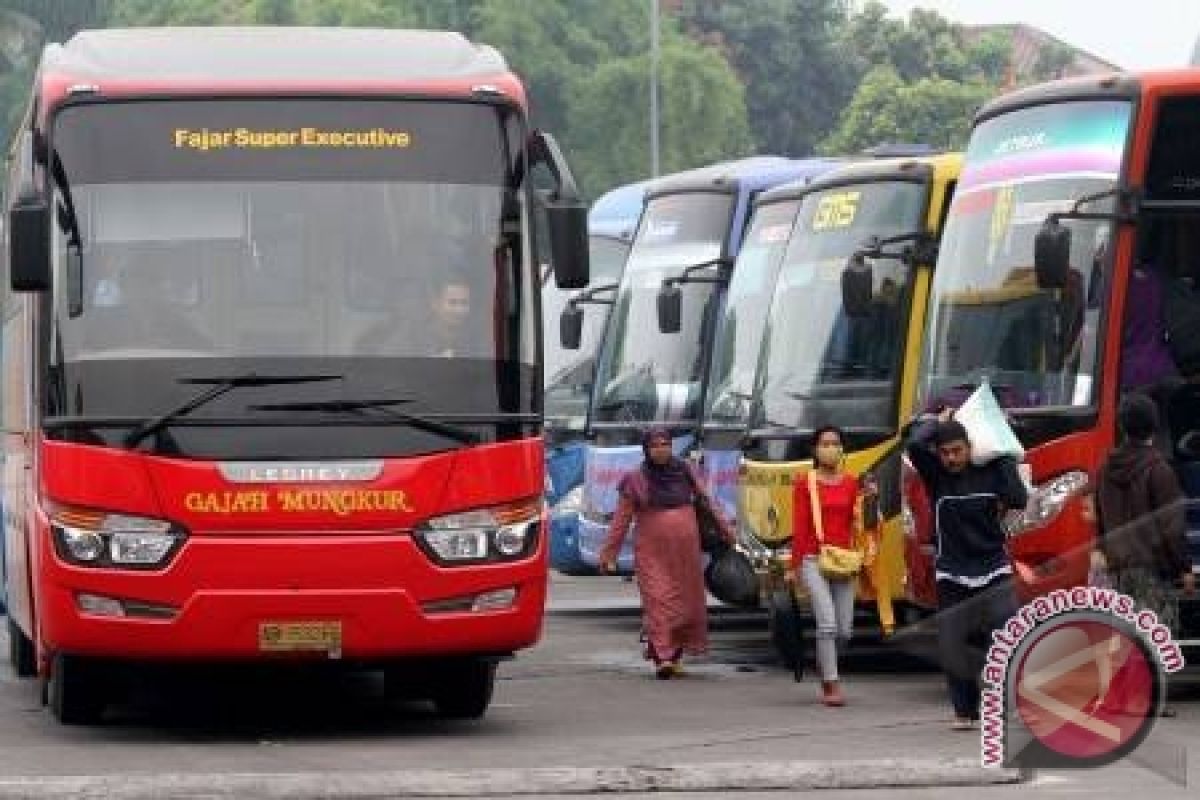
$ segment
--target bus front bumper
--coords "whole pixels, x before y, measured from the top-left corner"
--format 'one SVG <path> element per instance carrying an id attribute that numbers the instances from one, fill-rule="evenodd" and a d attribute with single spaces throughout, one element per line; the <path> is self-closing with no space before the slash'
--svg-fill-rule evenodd
<path id="1" fill-rule="evenodd" d="M 251 660 L 273 658 L 321 658 L 368 662 L 451 655 L 506 655 L 535 644 L 540 636 L 546 600 L 546 569 L 544 536 L 534 556 L 520 562 L 447 568 L 434 565 L 407 535 L 329 536 L 313 537 L 196 537 L 188 541 L 168 568 L 157 572 L 94 570 L 67 565 L 48 552 L 38 600 L 39 637 L 45 651 L 127 660 Z"/>

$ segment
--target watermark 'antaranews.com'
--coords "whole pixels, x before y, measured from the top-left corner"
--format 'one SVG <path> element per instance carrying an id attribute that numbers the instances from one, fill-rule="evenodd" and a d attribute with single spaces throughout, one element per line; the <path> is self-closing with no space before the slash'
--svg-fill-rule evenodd
<path id="1" fill-rule="evenodd" d="M 983 673 L 981 725 L 982 765 L 1028 768 L 1056 768 L 1106 765 L 1132 752 L 1149 734 L 1165 696 L 1165 675 L 1183 669 L 1185 660 L 1169 629 L 1149 610 L 1140 609 L 1132 598 L 1108 588 L 1082 587 L 1055 591 L 1024 606 L 992 638 Z"/>

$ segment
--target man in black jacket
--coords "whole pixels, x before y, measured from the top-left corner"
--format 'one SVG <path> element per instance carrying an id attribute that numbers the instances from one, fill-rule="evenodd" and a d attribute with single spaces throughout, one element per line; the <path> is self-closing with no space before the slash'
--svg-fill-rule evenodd
<path id="1" fill-rule="evenodd" d="M 1160 424 L 1156 404 L 1146 395 L 1132 393 L 1123 400 L 1118 414 L 1123 440 L 1100 468 L 1096 490 L 1099 530 L 1092 558 L 1093 566 L 1106 569 L 1115 589 L 1133 598 L 1141 607 L 1149 609 L 1178 636 L 1181 632 L 1178 596 L 1174 584 L 1178 580 L 1186 597 L 1194 596 L 1196 580 L 1187 541 L 1186 499 L 1175 473 L 1154 442 Z"/>
<path id="2" fill-rule="evenodd" d="M 965 429 L 947 409 L 940 416 L 923 418 L 911 429 L 908 457 L 923 480 L 931 506 L 935 530 L 936 559 L 935 564 L 939 608 L 938 629 L 939 650 L 955 715 L 954 729 L 971 729 L 979 718 L 979 678 L 992 631 L 1002 627 L 1016 609 L 1011 566 L 1006 547 L 1006 534 L 1000 521 L 1007 510 L 1025 508 L 1028 494 L 1013 458 L 1000 458 L 979 467 L 971 463 L 971 445 Z"/>

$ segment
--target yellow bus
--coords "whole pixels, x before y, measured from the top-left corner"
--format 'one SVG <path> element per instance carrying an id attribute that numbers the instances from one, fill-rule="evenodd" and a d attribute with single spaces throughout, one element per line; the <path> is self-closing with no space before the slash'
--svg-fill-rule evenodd
<path id="1" fill-rule="evenodd" d="M 752 551 L 768 602 L 778 605 L 791 553 L 794 481 L 810 467 L 814 430 L 821 425 L 839 425 L 847 439 L 847 469 L 855 474 L 873 473 L 878 482 L 878 555 L 860 580 L 859 599 L 878 603 L 884 634 L 894 628 L 893 602 L 909 601 L 900 484 L 902 446 L 899 430 L 913 412 L 928 296 L 939 238 L 961 166 L 960 154 L 935 155 L 852 164 L 822 176 L 806 186 L 776 287 L 760 355 L 738 479 L 738 507 L 742 544 Z"/>

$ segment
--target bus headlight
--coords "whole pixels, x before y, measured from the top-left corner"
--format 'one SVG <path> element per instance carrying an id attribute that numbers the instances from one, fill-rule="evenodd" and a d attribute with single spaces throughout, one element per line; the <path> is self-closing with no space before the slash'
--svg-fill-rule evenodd
<path id="1" fill-rule="evenodd" d="M 1005 519 L 1005 526 L 1009 535 L 1015 535 L 1045 526 L 1057 518 L 1070 500 L 1088 486 L 1089 480 L 1087 473 L 1080 471 L 1070 471 L 1056 476 L 1034 487 L 1025 510 L 1011 512 Z"/>
<path id="2" fill-rule="evenodd" d="M 50 514 L 53 539 L 58 555 L 70 563 L 84 566 L 130 568 L 154 568 L 162 565 L 174 554 L 186 536 L 181 529 L 164 520 L 122 514 L 57 507 Z"/>
<path id="3" fill-rule="evenodd" d="M 86 563 L 98 562 L 103 556 L 105 551 L 104 542 L 96 532 L 89 530 L 55 526 L 56 541 L 66 553 L 69 560 Z"/>
<path id="4" fill-rule="evenodd" d="M 152 565 L 160 563 L 175 545 L 175 538 L 170 531 L 152 533 L 148 532 L 118 531 L 111 535 L 109 549 L 111 559 L 115 564 Z"/>
<path id="5" fill-rule="evenodd" d="M 447 565 L 513 560 L 529 555 L 536 543 L 543 505 L 540 498 L 536 501 L 447 515 L 428 520 L 414 531 L 416 540 L 435 561 Z"/>

